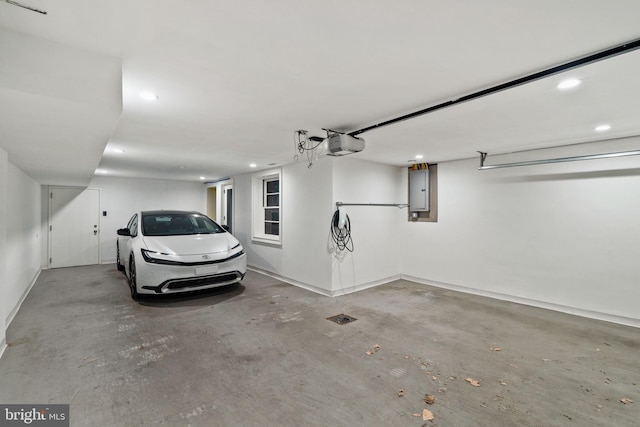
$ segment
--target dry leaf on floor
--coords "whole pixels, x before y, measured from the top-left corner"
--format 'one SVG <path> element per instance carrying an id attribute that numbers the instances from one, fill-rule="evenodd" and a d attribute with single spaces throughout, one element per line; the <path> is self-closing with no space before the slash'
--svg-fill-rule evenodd
<path id="1" fill-rule="evenodd" d="M 439 380 L 438 379 L 437 376 L 432 376 L 432 380 L 435 381 Z"/>
<path id="2" fill-rule="evenodd" d="M 378 352 L 377 351 L 382 347 L 380 345 L 376 344 L 375 343 L 373 347 L 374 351 Z"/>
<path id="3" fill-rule="evenodd" d="M 424 399 L 425 403 L 429 404 L 433 404 L 434 403 L 436 399 L 435 396 L 429 394 L 425 394 Z"/>
<path id="4" fill-rule="evenodd" d="M 400 389 L 397 394 L 399 398 L 400 397 L 403 397 L 404 395 L 404 390 L 402 389 Z"/>
<path id="5" fill-rule="evenodd" d="M 478 380 L 473 379 L 469 377 L 465 378 L 465 382 L 466 381 L 472 385 L 472 386 L 476 387 L 480 387 L 480 381 Z"/>
<path id="6" fill-rule="evenodd" d="M 404 356 L 405 359 L 409 359 L 411 357 L 407 355 Z"/>
<path id="7" fill-rule="evenodd" d="M 621 398 L 620 401 L 621 402 L 624 404 L 633 403 L 633 400 L 626 398 Z"/>
<path id="8" fill-rule="evenodd" d="M 502 351 L 502 348 L 498 347 L 493 347 L 489 350 L 494 351 Z"/>
<path id="9" fill-rule="evenodd" d="M 412 413 L 412 416 L 416 417 L 420 417 L 422 415 L 419 413 Z"/>
<path id="10" fill-rule="evenodd" d="M 369 350 L 367 350 L 366 353 L 367 355 L 371 355 L 374 353 Z"/>
<path id="11" fill-rule="evenodd" d="M 435 419 L 434 418 L 434 416 L 432 412 L 426 409 L 423 409 L 422 415 L 423 421 L 427 421 Z"/>
<path id="12" fill-rule="evenodd" d="M 507 385 L 507 383 L 501 380 L 501 381 L 498 382 L 502 385 L 505 386 Z"/>
<path id="13" fill-rule="evenodd" d="M 438 391 L 440 393 L 446 393 L 447 389 L 446 391 L 446 388 L 442 387 L 443 388 L 439 388 Z"/>

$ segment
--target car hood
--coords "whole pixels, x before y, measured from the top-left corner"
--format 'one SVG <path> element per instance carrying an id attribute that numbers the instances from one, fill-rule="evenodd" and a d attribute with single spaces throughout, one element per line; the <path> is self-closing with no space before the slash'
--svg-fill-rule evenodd
<path id="1" fill-rule="evenodd" d="M 210 254 L 220 253 L 228 251 L 238 245 L 239 241 L 230 233 L 218 233 L 216 234 L 205 234 L 177 236 L 144 236 L 143 239 L 147 249 L 156 252 L 172 255 L 187 255 Z"/>

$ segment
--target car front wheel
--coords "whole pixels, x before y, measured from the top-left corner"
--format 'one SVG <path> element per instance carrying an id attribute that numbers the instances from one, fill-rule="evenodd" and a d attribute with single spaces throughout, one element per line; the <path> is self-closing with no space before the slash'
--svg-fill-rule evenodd
<path id="1" fill-rule="evenodd" d="M 136 270 L 134 257 L 132 256 L 130 260 L 129 271 L 129 285 L 132 299 L 137 299 L 139 295 L 137 291 L 137 274 Z"/>

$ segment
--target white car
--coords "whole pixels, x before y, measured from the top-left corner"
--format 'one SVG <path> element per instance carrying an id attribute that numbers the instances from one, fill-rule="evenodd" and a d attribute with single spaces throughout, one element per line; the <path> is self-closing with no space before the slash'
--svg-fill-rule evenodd
<path id="1" fill-rule="evenodd" d="M 117 231 L 117 267 L 128 276 L 132 299 L 142 294 L 167 294 L 212 288 L 233 284 L 241 281 L 246 273 L 246 256 L 242 245 L 231 233 L 203 214 L 197 212 L 163 211 L 144 211 L 134 214 L 126 227 Z"/>

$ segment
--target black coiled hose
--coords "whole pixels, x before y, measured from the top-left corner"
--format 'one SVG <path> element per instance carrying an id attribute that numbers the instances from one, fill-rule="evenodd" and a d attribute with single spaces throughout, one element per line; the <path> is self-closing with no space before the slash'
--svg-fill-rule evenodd
<path id="1" fill-rule="evenodd" d="M 331 223 L 331 233 L 332 239 L 338 251 L 347 250 L 352 253 L 354 249 L 353 241 L 351 237 L 351 229 L 349 216 L 345 214 L 346 221 L 343 228 L 339 228 L 339 219 L 340 213 L 338 208 L 334 213 Z"/>

